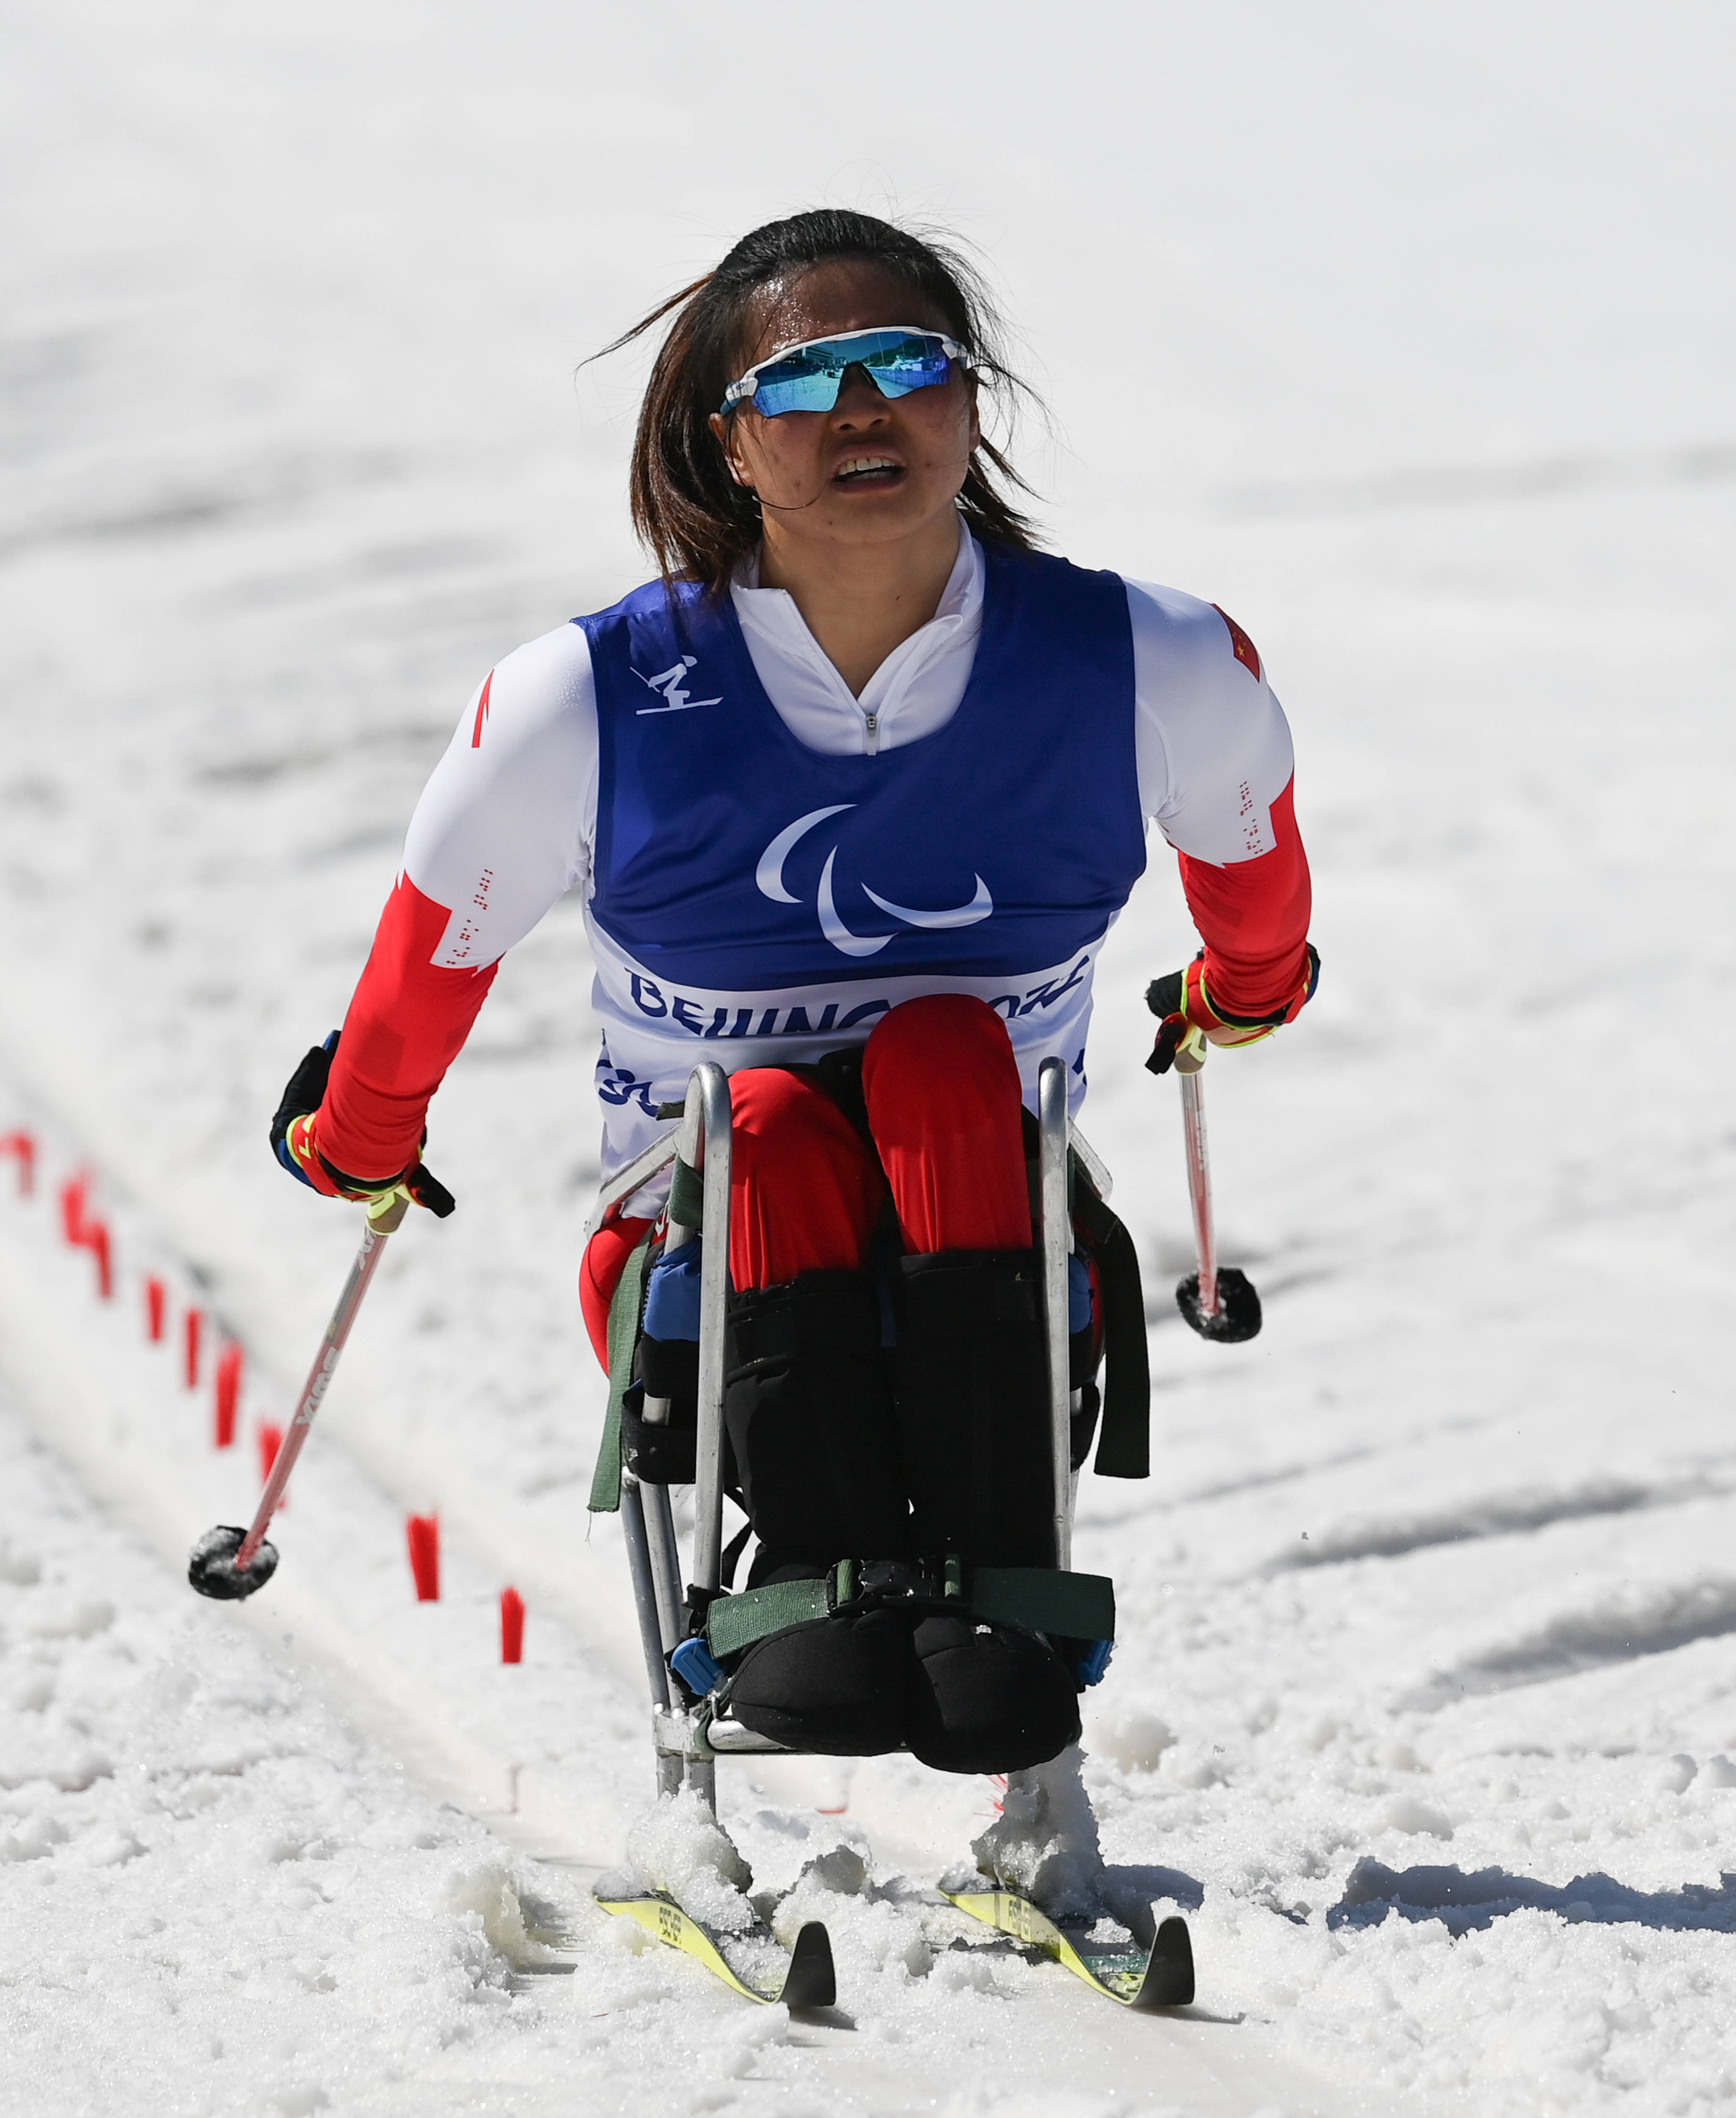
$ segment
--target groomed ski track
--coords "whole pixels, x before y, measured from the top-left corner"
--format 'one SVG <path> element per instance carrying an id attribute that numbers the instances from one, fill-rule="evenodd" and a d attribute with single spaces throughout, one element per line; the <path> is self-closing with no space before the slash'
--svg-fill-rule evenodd
<path id="1" fill-rule="evenodd" d="M 1727 1320 L 1736 1269 L 1736 978 L 1729 936 L 1736 456 L 1729 359 L 1729 12 L 1472 1 L 1456 10 L 965 4 L 910 26 L 769 1 L 726 51 L 715 8 L 317 0 L 278 15 L 184 0 L 20 0 L 0 68 L 0 1121 L 45 1120 L 49 1181 L 87 1157 L 123 1269 L 115 1311 L 0 1168 L 0 2102 L 24 2118 L 331 2111 L 347 2118 L 547 2118 L 635 2106 L 664 2118 L 1133 2118 L 1297 2109 L 1474 2111 L 1481 2118 L 1729 2118 L 1735 2111 L 1736 1498 Z M 1174 1096 L 1144 1074 L 1143 984 L 1195 946 L 1164 851 L 1104 951 L 1086 1116 L 1146 1268 L 1155 1384 L 1153 1481 L 1083 1487 L 1079 1562 L 1115 1575 L 1126 1635 L 1086 1729 L 1108 1857 L 1196 1906 L 1201 2018 L 1141 2023 L 1038 1972 L 915 1954 L 899 1898 L 840 1909 L 839 1967 L 857 2028 L 780 2023 L 583 1921 L 592 1864 L 613 1861 L 646 1785 L 639 1673 L 612 1529 L 582 1516 L 600 1397 L 572 1289 L 595 1170 L 588 970 L 572 899 L 512 956 L 434 1110 L 429 1157 L 461 1208 L 396 1238 L 283 1520 L 280 1577 L 240 1615 L 198 1603 L 178 1579 L 190 1538 L 252 1502 L 256 1422 L 285 1417 L 355 1244 L 353 1223 L 271 1165 L 262 1129 L 295 1057 L 341 1018 L 420 783 L 494 659 L 644 577 L 622 498 L 643 357 L 576 366 L 756 222 L 818 200 L 951 221 L 986 254 L 1061 429 L 1018 437 L 1055 549 L 1216 599 L 1252 634 L 1294 725 L 1325 980 L 1302 1025 L 1207 1078 L 1224 1251 L 1259 1284 L 1267 1326 L 1243 1349 L 1193 1342 L 1169 1306 L 1187 1241 Z M 888 1764 L 724 1797 L 765 1880 L 859 1825 L 885 1861 L 929 1880 L 984 1820 L 984 1792 Z M 132 1272 L 187 1265 L 252 1363 L 234 1458 L 210 1450 L 211 1406 L 141 1342 Z M 443 1602 L 411 1601 L 402 1518 L 438 1507 L 447 1536 Z M 530 1607 L 525 1665 L 499 1667 L 494 1599 L 510 1579 Z M 531 1927 L 581 1934 L 583 1973 L 544 1977 L 521 1887 Z M 1187 2090 L 1143 2067 L 1154 2050 L 1220 2069 Z"/>

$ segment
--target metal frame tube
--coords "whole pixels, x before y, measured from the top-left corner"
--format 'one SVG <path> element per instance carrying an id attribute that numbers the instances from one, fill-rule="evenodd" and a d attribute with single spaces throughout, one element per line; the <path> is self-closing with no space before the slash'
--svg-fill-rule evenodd
<path id="1" fill-rule="evenodd" d="M 706 1062 L 695 1068 L 688 1097 L 691 1112 L 696 1094 L 701 1106 L 704 1218 L 701 1269 L 694 1539 L 692 1584 L 701 1588 L 715 1589 L 721 1586 L 724 1361 L 729 1244 L 732 1150 L 732 1114 L 728 1077 L 715 1062 Z"/>
<path id="2" fill-rule="evenodd" d="M 663 1156 L 654 1166 L 659 1169 L 678 1154 L 690 1168 L 700 1168 L 703 1157 L 702 1099 L 696 1075 L 689 1078 L 678 1133 L 643 1156 L 632 1168 L 636 1171 L 656 1151 Z M 665 1225 L 664 1256 L 674 1252 L 691 1239 L 696 1231 L 670 1217 Z M 646 1424 L 657 1426 L 668 1422 L 670 1408 L 669 1399 L 646 1396 L 642 1402 L 641 1416 Z M 623 1185 L 631 1172 L 624 1172 L 617 1186 Z"/>
<path id="3" fill-rule="evenodd" d="M 1048 1367 L 1052 1421 L 1053 1520 L 1057 1567 L 1070 1568 L 1072 1526 L 1071 1404 L 1069 1355 L 1067 1262 L 1072 1248 L 1067 1161 L 1068 1130 L 1067 1072 L 1063 1061 L 1051 1057 L 1042 1061 L 1038 1076 L 1041 1232 Z"/>
<path id="4" fill-rule="evenodd" d="M 623 1477 L 620 1510 L 634 1599 L 653 1707 L 669 1710 L 670 1698 L 661 1621 L 647 1540 L 642 1488 L 629 1472 Z"/>
<path id="5" fill-rule="evenodd" d="M 668 1487 L 660 1485 L 641 1486 L 650 1569 L 665 1656 L 683 1638 L 684 1623 L 680 1556 Z"/>
<path id="6" fill-rule="evenodd" d="M 601 1190 L 583 1232 L 583 1241 L 586 1243 L 599 1228 L 609 1208 L 640 1189 L 674 1159 L 678 1147 L 678 1136 L 673 1131 L 657 1140 L 624 1168 Z"/>
<path id="7" fill-rule="evenodd" d="M 678 1644 L 685 1632 L 684 1598 L 679 1547 L 667 1487 L 653 1487 L 646 1519 L 666 1653 Z M 705 1091 L 697 1072 L 689 1080 L 678 1136 L 666 1145 L 670 1158 L 678 1150 L 682 1159 L 696 1170 L 703 1165 L 705 1152 Z M 675 1251 L 692 1239 L 697 1231 L 671 1218 L 665 1226 L 664 1255 Z M 641 1413 L 647 1426 L 666 1424 L 671 1410 L 669 1399 L 646 1396 Z"/>
<path id="8" fill-rule="evenodd" d="M 727 1075 L 709 1061 L 690 1075 L 679 1131 L 659 1141 L 618 1174 L 600 1198 L 590 1228 L 596 1226 L 609 1204 L 628 1195 L 677 1156 L 702 1176 L 704 1242 L 701 1254 L 697 1464 L 692 1580 L 697 1587 L 720 1587 L 724 1432 L 723 1403 L 730 1208 L 732 1115 Z M 620 1511 L 653 1708 L 659 1794 L 673 1794 L 685 1783 L 715 1814 L 715 1764 L 711 1755 L 696 1755 L 687 1736 L 679 1752 L 668 1746 L 667 1728 L 688 1721 L 673 1709 L 666 1656 L 681 1641 L 687 1626 L 678 1542 L 667 1487 L 643 1485 L 629 1473 L 623 1475 Z M 671 1219 L 666 1228 L 665 1250 L 673 1251 L 697 1232 Z M 669 1419 L 669 1401 L 646 1398 L 642 1417 L 653 1426 Z"/>

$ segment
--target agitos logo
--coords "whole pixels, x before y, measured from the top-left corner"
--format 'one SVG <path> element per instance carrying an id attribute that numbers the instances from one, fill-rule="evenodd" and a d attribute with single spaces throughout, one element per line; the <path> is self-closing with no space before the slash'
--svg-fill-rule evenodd
<path id="1" fill-rule="evenodd" d="M 785 881 L 785 865 L 799 840 L 826 820 L 858 805 L 836 804 L 811 811 L 776 834 L 756 864 L 755 881 L 761 893 L 774 902 L 794 905 L 803 901 L 789 890 Z M 990 917 L 995 909 L 992 895 L 980 875 L 974 875 L 974 895 L 965 904 L 934 910 L 910 907 L 887 899 L 863 882 L 863 892 L 882 913 L 908 927 L 927 931 L 949 931 L 974 925 Z M 828 852 L 818 881 L 817 907 L 822 934 L 831 946 L 847 956 L 865 959 L 884 948 L 895 934 L 859 935 L 846 927 L 836 909 L 833 881 L 837 849 L 836 843 Z"/>

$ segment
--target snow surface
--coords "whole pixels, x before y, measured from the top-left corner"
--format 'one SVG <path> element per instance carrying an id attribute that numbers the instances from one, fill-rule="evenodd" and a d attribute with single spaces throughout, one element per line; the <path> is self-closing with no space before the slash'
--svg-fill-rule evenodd
<path id="1" fill-rule="evenodd" d="M 1734 2110 L 1736 1453 L 1729 1418 L 1734 987 L 1729 840 L 1733 372 L 1728 12 L 1702 5 L 955 7 L 922 22 L 831 12 L 314 0 L 292 12 L 198 0 L 20 0 L 0 66 L 0 604 L 7 676 L 0 770 L 0 1124 L 40 1129 L 43 1189 L 0 1209 L 0 2097 L 7 2112 L 934 2111 L 1071 2118 L 1312 2111 L 1707 2113 Z M 1207 1075 L 1225 1253 L 1261 1285 L 1267 1329 L 1243 1349 L 1192 1340 L 1169 1305 L 1187 1247 L 1174 1093 L 1143 1075 L 1142 983 L 1192 946 L 1161 859 L 1104 964 L 1086 1122 L 1147 1263 L 1156 1394 L 1151 1482 L 1083 1486 L 1077 1561 L 1116 1574 L 1124 1639 L 1088 1713 L 1086 1778 L 1117 1893 L 1188 1908 L 1201 1974 L 1191 2018 L 1137 2019 L 968 1936 L 928 1887 L 993 1824 L 993 1789 L 892 1760 L 724 1767 L 724 1809 L 760 1892 L 835 1931 L 843 2008 L 818 2024 L 747 2006 L 588 1903 L 649 1805 L 641 1681 L 615 1525 L 582 1515 L 601 1399 L 571 1291 L 595 1167 L 587 983 L 572 905 L 514 954 L 435 1112 L 432 1157 L 461 1210 L 396 1237 L 280 1524 L 279 1577 L 238 1612 L 196 1602 L 178 1578 L 195 1535 L 252 1507 L 257 1422 L 286 1414 L 359 1232 L 271 1168 L 262 1127 L 294 1058 L 341 1016 L 419 782 L 498 654 L 639 579 L 620 497 L 641 358 L 576 364 L 756 220 L 822 198 L 942 217 L 987 252 L 1058 422 L 1024 438 L 1058 548 L 1220 601 L 1257 639 L 1295 724 L 1326 978 L 1303 1025 Z M 138 1329 L 147 1270 L 247 1343 L 243 1445 L 212 1450 L 210 1402 Z M 116 1302 L 55 1235 L 54 1184 L 84 1165 L 116 1230 Z M 403 1515 L 441 1514 L 444 1600 L 411 1600 Z M 530 1607 L 524 1665 L 498 1663 L 497 1597 L 512 1581 Z"/>

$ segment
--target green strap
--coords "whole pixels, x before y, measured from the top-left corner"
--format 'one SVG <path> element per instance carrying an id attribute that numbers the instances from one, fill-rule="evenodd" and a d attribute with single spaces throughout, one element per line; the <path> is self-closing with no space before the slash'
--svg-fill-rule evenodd
<path id="1" fill-rule="evenodd" d="M 732 1654 L 773 1633 L 826 1616 L 829 1605 L 826 1580 L 788 1581 L 717 1598 L 707 1608 L 705 1628 L 706 1640 L 713 1653 L 721 1657 Z"/>
<path id="2" fill-rule="evenodd" d="M 608 1326 L 609 1392 L 604 1428 L 588 1505 L 589 1512 L 616 1512 L 619 1510 L 622 1478 L 621 1420 L 623 1398 L 631 1380 L 632 1359 L 639 1329 L 644 1284 L 650 1247 L 650 1236 L 630 1254 L 611 1301 Z"/>
<path id="3" fill-rule="evenodd" d="M 702 1229 L 704 1183 L 701 1175 L 678 1155 L 674 1163 L 669 1199 L 669 1219 L 673 1224 L 691 1230 Z"/>
<path id="4" fill-rule="evenodd" d="M 979 1567 L 970 1573 L 969 1608 L 981 1619 L 1056 1636 L 1089 1640 L 1114 1639 L 1116 1612 L 1113 1581 L 1108 1577 L 1044 1569 Z"/>
<path id="5" fill-rule="evenodd" d="M 964 1608 L 975 1618 L 1055 1636 L 1090 1640 L 1114 1639 L 1115 1625 L 1113 1583 L 1107 1577 L 1034 1568 L 979 1568 L 971 1571 Z M 707 1644 L 720 1658 L 733 1654 L 777 1632 L 825 1617 L 833 1606 L 826 1579 L 785 1582 L 716 1598 L 707 1608 L 705 1627 Z M 837 1569 L 838 1602 L 848 1602 L 854 1583 L 849 1561 Z"/>

